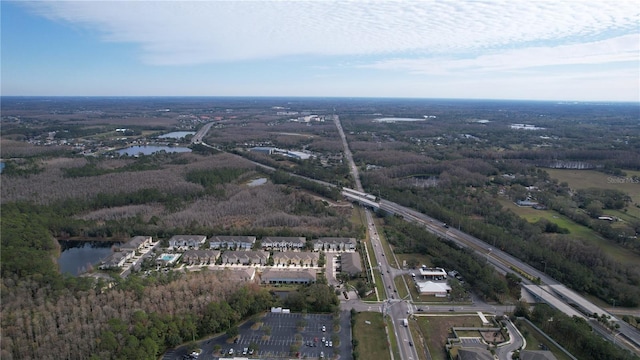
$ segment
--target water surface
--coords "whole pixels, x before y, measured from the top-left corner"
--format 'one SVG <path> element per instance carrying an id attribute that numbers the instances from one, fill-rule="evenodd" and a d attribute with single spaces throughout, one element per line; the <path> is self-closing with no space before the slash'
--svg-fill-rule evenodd
<path id="1" fill-rule="evenodd" d="M 76 276 L 92 269 L 98 266 L 101 261 L 113 253 L 112 247 L 122 244 L 118 242 L 86 241 L 59 241 L 62 250 L 58 261 L 59 268 L 61 273 L 67 273 Z"/>

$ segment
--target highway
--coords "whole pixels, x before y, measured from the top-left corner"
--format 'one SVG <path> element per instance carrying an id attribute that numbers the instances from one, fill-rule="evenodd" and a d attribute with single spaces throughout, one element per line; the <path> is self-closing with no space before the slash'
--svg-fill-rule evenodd
<path id="1" fill-rule="evenodd" d="M 469 248 L 484 257 L 500 273 L 514 272 L 512 266 L 535 278 L 539 277 L 542 287 L 523 277 L 523 285 L 534 287 L 532 293 L 542 295 L 546 298 L 552 298 L 553 302 L 561 303 L 567 306 L 575 305 L 576 300 L 589 314 L 596 313 L 610 315 L 614 320 L 615 317 L 570 290 L 556 280 L 512 256 L 471 235 L 450 227 L 445 227 L 442 222 L 414 210 L 383 199 L 376 202 L 363 198 L 359 200 L 351 194 L 342 193 L 351 200 L 360 202 L 367 207 L 381 210 L 402 216 L 405 220 L 423 225 L 427 230 L 442 238 L 451 240 L 460 246 Z M 418 359 L 415 347 L 408 345 L 413 342 L 410 331 L 402 325 L 401 319 L 407 318 L 410 312 L 417 316 L 424 316 L 415 312 L 415 306 L 408 300 L 398 299 L 393 277 L 398 275 L 398 270 L 391 268 L 384 253 L 370 210 L 366 209 L 367 226 L 376 257 L 381 269 L 384 286 L 388 301 L 379 303 L 366 303 L 352 299 L 341 304 L 344 309 L 354 309 L 358 311 L 380 311 L 391 317 L 394 331 L 398 340 L 398 346 L 403 360 L 411 360 Z M 640 332 L 623 321 L 616 321 L 620 328 L 613 334 L 594 321 L 590 321 L 595 331 L 613 343 L 640 355 Z M 338 116 L 334 114 L 334 121 L 344 146 L 345 157 L 348 161 L 357 191 L 364 192 L 360 182 L 360 178 Z M 454 308 L 453 311 L 480 311 L 500 314 L 513 311 L 513 305 L 495 306 L 474 302 L 472 306 Z M 209 123 L 193 136 L 200 144 L 213 123 Z M 430 312 L 451 312 L 451 306 L 431 306 L 424 310 Z M 332 187 L 336 185 L 304 177 L 298 176 Z M 255 164 L 272 171 L 276 170 L 255 162 Z M 566 299 L 574 297 L 571 303 Z"/>
<path id="2" fill-rule="evenodd" d="M 192 144 L 199 144 L 203 143 L 202 139 L 203 139 L 205 135 L 206 135 L 214 123 L 210 121 L 210 123 L 205 124 L 201 129 L 196 132 L 192 138 L 191 141 Z"/>
<path id="3" fill-rule="evenodd" d="M 393 329 L 398 343 L 398 347 L 402 360 L 418 360 L 419 358 L 413 345 L 413 339 L 409 327 L 405 327 L 402 323 L 402 319 L 406 319 L 410 312 L 410 304 L 406 301 L 397 300 L 397 290 L 394 283 L 391 268 L 384 253 L 371 211 L 367 209 L 365 211 L 368 230 L 370 237 L 382 276 L 386 297 L 389 301 L 383 303 L 383 316 L 388 315 L 392 321 Z M 342 141 L 345 157 L 349 165 L 352 177 L 355 181 L 357 191 L 362 191 L 360 180 L 357 167 L 354 161 L 343 130 L 338 115 L 333 115 L 334 121 Z"/>
<path id="4" fill-rule="evenodd" d="M 416 211 L 385 200 L 380 199 L 379 204 L 381 210 L 402 216 L 406 220 L 421 224 L 429 231 L 443 238 L 451 240 L 460 246 L 471 248 L 477 253 L 486 258 L 500 273 L 513 272 L 512 267 L 520 269 L 534 278 L 540 278 L 542 284 L 546 284 L 546 286 L 537 285 L 525 278 L 522 279 L 523 284 L 536 288 L 532 293 L 553 297 L 553 302 L 546 301 L 553 307 L 555 302 L 571 306 L 579 306 L 585 312 L 589 314 L 596 313 L 610 315 L 607 311 L 599 307 L 577 294 L 546 274 L 541 272 L 518 259 L 500 250 L 495 248 L 481 240 L 456 229 L 446 227 L 439 221 Z M 618 321 L 620 335 L 617 344 L 622 346 L 636 353 L 640 353 L 640 332 L 625 322 Z M 587 316 L 582 316 L 587 320 Z M 575 314 L 567 314 L 571 316 Z"/>

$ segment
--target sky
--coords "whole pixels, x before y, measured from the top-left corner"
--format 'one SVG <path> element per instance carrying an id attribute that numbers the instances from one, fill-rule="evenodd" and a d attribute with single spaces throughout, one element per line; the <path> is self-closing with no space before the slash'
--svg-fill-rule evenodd
<path id="1" fill-rule="evenodd" d="M 1 1 L 1 95 L 28 96 L 288 96 L 507 99 L 570 101 L 640 101 L 640 5 L 635 1 L 619 0 L 485 1 L 163 1 Z"/>

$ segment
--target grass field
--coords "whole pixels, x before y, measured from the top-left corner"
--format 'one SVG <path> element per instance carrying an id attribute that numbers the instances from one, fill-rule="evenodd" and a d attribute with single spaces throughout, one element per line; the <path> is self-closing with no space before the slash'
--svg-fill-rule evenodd
<path id="1" fill-rule="evenodd" d="M 613 189 L 623 191 L 631 197 L 632 202 L 627 209 L 627 214 L 637 219 L 640 219 L 640 209 L 634 204 L 640 204 L 640 183 L 636 183 L 632 180 L 632 176 L 640 176 L 640 171 L 624 171 L 628 174 L 624 177 L 614 176 L 591 170 L 546 169 L 545 170 L 551 178 L 556 179 L 560 182 L 567 182 L 572 189 L 600 188 L 601 189 Z"/>
<path id="2" fill-rule="evenodd" d="M 395 332 L 393 329 L 393 320 L 389 317 L 385 318 L 385 322 L 387 326 L 389 338 L 389 341 L 391 345 L 391 350 L 393 354 L 393 358 L 396 359 L 401 359 L 400 352 L 398 346 L 398 342 L 396 337 Z"/>
<path id="3" fill-rule="evenodd" d="M 382 277 L 379 270 L 377 268 L 378 261 L 373 250 L 373 248 L 370 241 L 366 241 L 366 245 L 371 262 L 371 264 L 374 268 L 375 286 L 377 290 L 378 297 L 376 297 L 374 291 L 374 294 L 369 296 L 366 300 L 375 300 L 377 301 L 385 299 L 384 285 L 382 281 Z"/>
<path id="4" fill-rule="evenodd" d="M 588 242 L 595 244 L 613 258 L 622 263 L 627 264 L 636 264 L 640 263 L 640 257 L 627 249 L 612 243 L 603 238 L 588 227 L 578 224 L 566 217 L 552 210 L 537 210 L 530 207 L 519 207 L 512 202 L 501 198 L 500 202 L 503 207 L 511 210 L 519 216 L 525 219 L 530 223 L 534 223 L 543 218 L 562 227 L 569 229 L 570 234 L 566 235 L 558 235 L 559 237 L 566 236 L 574 238 L 579 238 Z"/>
<path id="5" fill-rule="evenodd" d="M 482 323 L 477 315 L 457 315 L 455 316 L 448 315 L 444 316 L 421 316 L 417 317 L 417 323 L 427 345 L 430 353 L 433 360 L 447 360 L 448 356 L 445 351 L 444 345 L 446 344 L 447 338 L 453 336 L 450 330 L 452 327 L 473 326 L 481 327 Z"/>
<path id="6" fill-rule="evenodd" d="M 367 312 L 361 312 L 356 315 L 356 319 L 353 330 L 354 336 L 358 343 L 355 351 L 358 351 L 360 359 L 381 359 L 379 360 L 391 359 L 387 337 L 385 331 L 385 325 L 381 313 Z"/>
<path id="7" fill-rule="evenodd" d="M 526 342 L 526 350 L 540 350 L 540 344 L 544 344 L 555 356 L 559 360 L 571 360 L 566 354 L 557 347 L 551 343 L 541 334 L 527 323 L 523 321 L 519 321 L 517 324 L 518 329 L 525 338 Z"/>
<path id="8" fill-rule="evenodd" d="M 431 257 L 429 255 L 415 254 L 411 254 L 403 253 L 401 254 L 396 254 L 396 258 L 397 258 L 400 265 L 402 265 L 404 261 L 415 260 L 417 261 L 419 265 L 427 265 L 428 267 L 432 267 L 433 265 L 431 261 Z"/>

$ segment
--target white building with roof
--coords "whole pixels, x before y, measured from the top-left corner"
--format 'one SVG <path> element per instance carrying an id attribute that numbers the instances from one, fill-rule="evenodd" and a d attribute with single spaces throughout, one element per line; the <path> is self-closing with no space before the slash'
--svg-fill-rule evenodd
<path id="1" fill-rule="evenodd" d="M 443 282 L 424 281 L 416 281 L 416 285 L 418 292 L 422 295 L 433 295 L 437 297 L 446 297 L 449 293 L 451 291 L 451 287 L 447 284 Z"/>
<path id="2" fill-rule="evenodd" d="M 211 249 L 220 249 L 222 248 L 227 249 L 246 250 L 250 250 L 256 242 L 256 236 L 214 236 L 210 238 L 209 243 Z"/>
<path id="3" fill-rule="evenodd" d="M 206 242 L 206 236 L 202 235 L 173 235 L 169 240 L 169 247 L 181 247 L 198 248 Z"/>
<path id="4" fill-rule="evenodd" d="M 420 279 L 429 280 L 441 280 L 446 279 L 447 276 L 447 272 L 442 268 L 428 268 L 424 266 L 419 269 Z"/>
<path id="5" fill-rule="evenodd" d="M 261 276 L 261 282 L 264 284 L 307 284 L 315 282 L 317 274 L 314 269 L 298 269 L 294 270 L 290 269 L 282 269 L 266 268 Z"/>
<path id="6" fill-rule="evenodd" d="M 306 243 L 306 237 L 285 237 L 270 236 L 264 237 L 261 241 L 261 245 L 263 249 L 270 250 L 301 250 L 305 247 Z"/>
<path id="7" fill-rule="evenodd" d="M 119 247 L 122 249 L 125 250 L 139 250 L 143 248 L 152 244 L 152 237 L 150 236 L 136 236 L 132 238 L 129 241 Z"/>
<path id="8" fill-rule="evenodd" d="M 313 240 L 312 241 L 314 251 L 355 251 L 356 249 L 357 242 L 355 238 L 326 237 Z"/>

